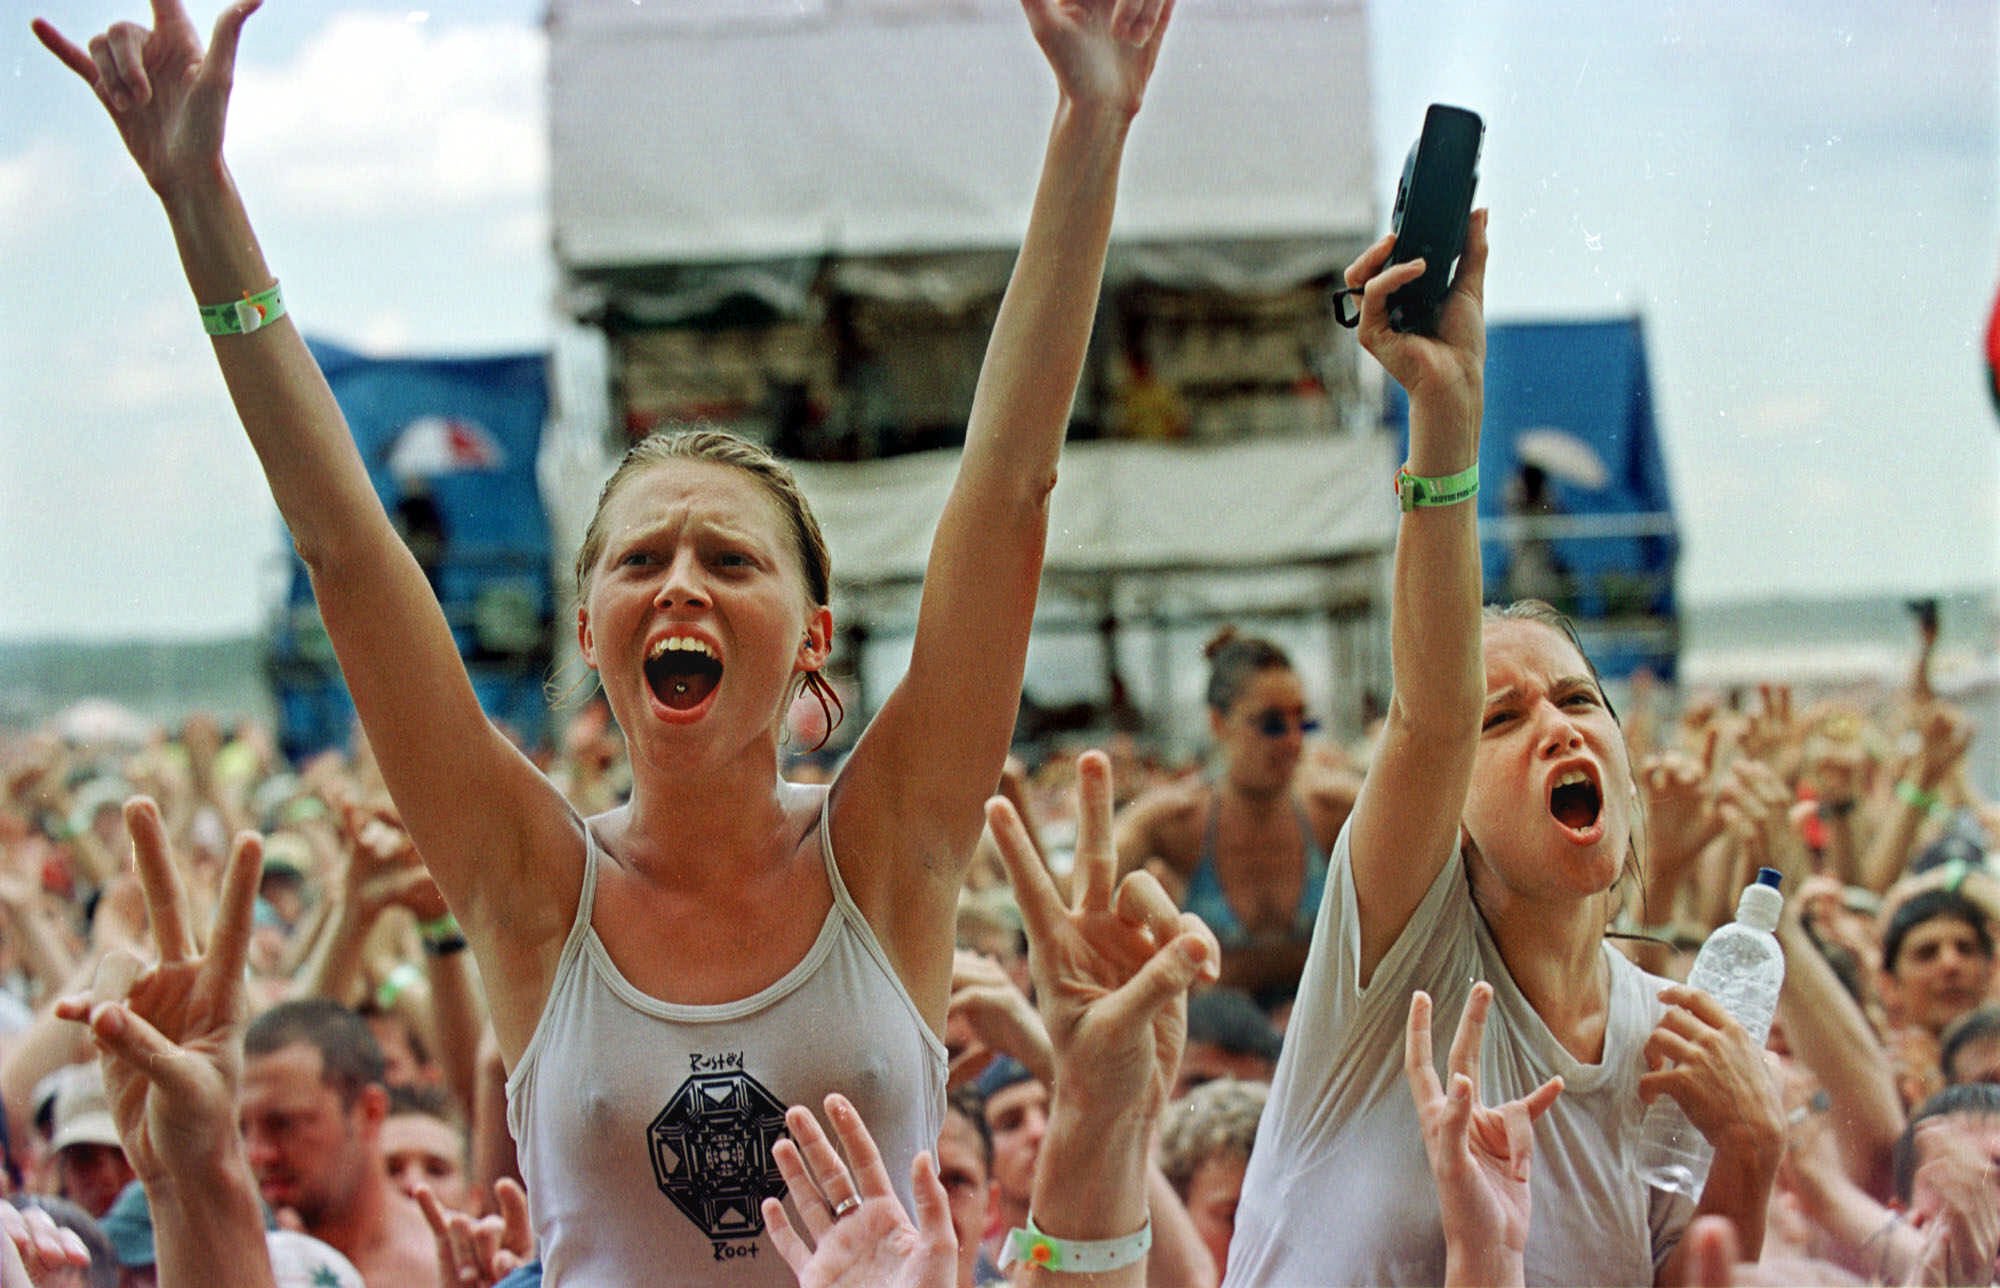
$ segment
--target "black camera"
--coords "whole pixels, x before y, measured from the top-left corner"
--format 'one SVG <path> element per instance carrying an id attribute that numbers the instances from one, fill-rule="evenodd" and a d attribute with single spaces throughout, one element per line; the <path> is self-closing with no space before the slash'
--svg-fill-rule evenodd
<path id="1" fill-rule="evenodd" d="M 1387 306 L 1388 324 L 1397 331 L 1432 334 L 1466 236 L 1484 130 L 1482 119 L 1470 110 L 1435 103 L 1428 108 L 1420 137 L 1409 153 L 1398 187 L 1390 227 L 1397 237 L 1386 268 L 1420 258 L 1427 264 L 1422 276 L 1391 294 Z M 1336 295 L 1336 316 L 1343 325 L 1353 327 L 1359 322 L 1358 291 L 1343 290 Z"/>

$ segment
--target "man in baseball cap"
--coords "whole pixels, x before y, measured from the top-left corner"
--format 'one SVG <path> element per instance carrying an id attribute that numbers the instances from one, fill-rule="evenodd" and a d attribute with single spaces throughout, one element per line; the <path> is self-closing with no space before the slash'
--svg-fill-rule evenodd
<path id="1" fill-rule="evenodd" d="M 60 1193 L 99 1219 L 107 1213 L 125 1185 L 136 1177 L 128 1162 L 110 1112 L 100 1067 L 94 1062 L 74 1065 L 64 1071 L 54 1101 L 51 1151 L 55 1159 Z"/>

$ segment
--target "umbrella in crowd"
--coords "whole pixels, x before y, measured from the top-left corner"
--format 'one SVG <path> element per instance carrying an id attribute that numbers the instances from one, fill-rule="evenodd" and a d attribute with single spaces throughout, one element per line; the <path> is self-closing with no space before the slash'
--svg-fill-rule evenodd
<path id="1" fill-rule="evenodd" d="M 1592 446 L 1574 434 L 1554 427 L 1543 426 L 1524 431 L 1515 440 L 1516 458 L 1521 465 L 1536 467 L 1551 478 L 1590 490 L 1602 488 L 1608 481 L 1609 473 L 1604 461 Z"/>

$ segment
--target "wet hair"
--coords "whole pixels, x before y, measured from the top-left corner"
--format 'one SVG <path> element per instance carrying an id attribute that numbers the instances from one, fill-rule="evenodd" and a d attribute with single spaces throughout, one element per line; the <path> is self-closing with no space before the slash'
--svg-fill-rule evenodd
<path id="1" fill-rule="evenodd" d="M 1929 889 L 1917 893 L 1896 907 L 1890 916 L 1882 939 L 1882 968 L 1893 975 L 1905 937 L 1920 925 L 1939 918 L 1950 918 L 1966 924 L 1973 931 L 1982 955 L 1991 958 L 1994 953 L 1994 942 L 1983 910 L 1968 897 L 1959 892 L 1942 889 Z"/>
<path id="2" fill-rule="evenodd" d="M 1487 605 L 1482 608 L 1482 626 L 1494 622 L 1523 621 L 1539 624 L 1561 635 L 1574 649 L 1583 662 L 1601 700 L 1616 722 L 1622 725 L 1605 689 L 1602 678 L 1582 642 L 1572 619 L 1546 601 L 1530 598 L 1513 601 L 1505 605 Z"/>
<path id="3" fill-rule="evenodd" d="M 313 1046 L 322 1058 L 322 1082 L 340 1095 L 344 1107 L 350 1107 L 366 1087 L 384 1085 L 386 1064 L 381 1048 L 365 1021 L 355 1012 L 326 998 L 310 998 L 284 1002 L 254 1019 L 244 1036 L 245 1058 L 269 1056 L 300 1042 Z"/>
<path id="4" fill-rule="evenodd" d="M 965 1120 L 977 1135 L 983 1166 L 990 1172 L 993 1159 L 993 1146 L 991 1132 L 985 1117 L 985 1098 L 974 1084 L 967 1083 L 947 1094 L 946 1115 L 955 1115 Z"/>
<path id="5" fill-rule="evenodd" d="M 1512 601 L 1505 605 L 1484 605 L 1481 612 L 1482 627 L 1501 622 L 1531 622 L 1553 631 L 1568 642 L 1582 661 L 1601 701 L 1614 722 L 1622 730 L 1622 724 L 1605 688 L 1602 678 L 1588 652 L 1584 647 L 1572 619 L 1545 600 L 1529 598 Z M 1614 893 L 1620 885 L 1628 887 L 1625 894 L 1615 896 L 1612 903 L 1614 921 L 1618 910 L 1629 900 L 1637 900 L 1639 921 L 1643 925 L 1650 920 L 1644 905 L 1646 828 L 1644 798 L 1635 792 L 1632 833 L 1626 862 L 1613 886 Z M 1660 942 L 1645 935 L 1630 935 L 1614 932 L 1611 937 Z"/>
<path id="6" fill-rule="evenodd" d="M 1899 1201 L 1906 1205 L 1911 1201 L 1915 1178 L 1920 1162 L 1917 1156 L 1916 1141 L 1920 1124 L 1930 1118 L 1957 1115 L 1981 1118 L 2000 1118 L 2000 1084 L 1982 1083 L 1954 1084 L 1931 1096 L 1913 1111 L 1892 1149 L 1894 1191 Z"/>
<path id="7" fill-rule="evenodd" d="M 1986 1003 L 1952 1021 L 1944 1030 L 1941 1040 L 1939 1063 L 1948 1083 L 1957 1084 L 1964 1080 L 1955 1073 L 1953 1068 L 1956 1057 L 1968 1045 L 1976 1041 L 2000 1037 L 2000 1005 Z"/>
<path id="8" fill-rule="evenodd" d="M 1209 665 L 1209 675 L 1205 691 L 1205 700 L 1210 709 L 1219 714 L 1227 713 L 1256 674 L 1269 670 L 1294 670 L 1289 654 L 1267 639 L 1242 635 L 1231 625 L 1220 629 L 1203 649 Z"/>
<path id="9" fill-rule="evenodd" d="M 1269 1084 L 1223 1077 L 1204 1084 L 1168 1106 L 1160 1138 L 1159 1166 L 1177 1193 L 1185 1200 L 1195 1172 L 1210 1158 L 1235 1154 L 1250 1157 L 1259 1121 L 1270 1094 Z"/>
<path id="10" fill-rule="evenodd" d="M 630 476 L 650 467 L 681 461 L 705 462 L 741 470 L 759 483 L 789 521 L 796 555 L 805 581 L 809 608 L 823 607 L 830 602 L 831 560 L 825 537 L 790 467 L 764 447 L 734 434 L 711 428 L 680 428 L 653 432 L 630 446 L 601 489 L 574 564 L 574 595 L 579 606 L 586 599 L 594 566 L 602 554 L 607 535 L 602 524 L 607 505 Z M 799 690 L 811 694 L 824 711 L 828 738 L 844 717 L 844 705 L 830 683 L 819 671 L 803 672 Z M 787 696 L 786 707 L 798 696 L 796 692 Z"/>

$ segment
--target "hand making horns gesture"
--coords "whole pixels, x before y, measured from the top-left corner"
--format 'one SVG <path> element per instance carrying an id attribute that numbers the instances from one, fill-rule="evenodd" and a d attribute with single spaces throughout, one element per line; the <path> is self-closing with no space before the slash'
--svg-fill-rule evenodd
<path id="1" fill-rule="evenodd" d="M 1562 1088 L 1561 1077 L 1552 1077 L 1526 1096 L 1491 1108 L 1479 1100 L 1479 1058 L 1487 1014 L 1494 997 L 1490 983 L 1476 983 L 1461 1015 L 1448 1057 L 1449 1087 L 1440 1082 L 1432 1051 L 1431 998 L 1421 990 L 1412 994 L 1406 1034 L 1405 1071 L 1418 1114 L 1449 1244 L 1461 1240 L 1468 1249 L 1480 1245 L 1518 1257 L 1524 1253 L 1531 1211 L 1529 1181 L 1534 1122 L 1555 1102 Z"/>
<path id="2" fill-rule="evenodd" d="M 32 27 L 40 41 L 89 85 L 107 109 L 128 150 L 152 189 L 165 198 L 178 180 L 219 164 L 227 105 L 242 26 L 262 0 L 241 0 L 225 9 L 216 22 L 210 47 L 204 54 L 198 34 L 179 0 L 152 0 L 153 28 L 129 22 L 117 23 L 89 41 L 86 53 L 44 19 L 35 19 Z"/>

